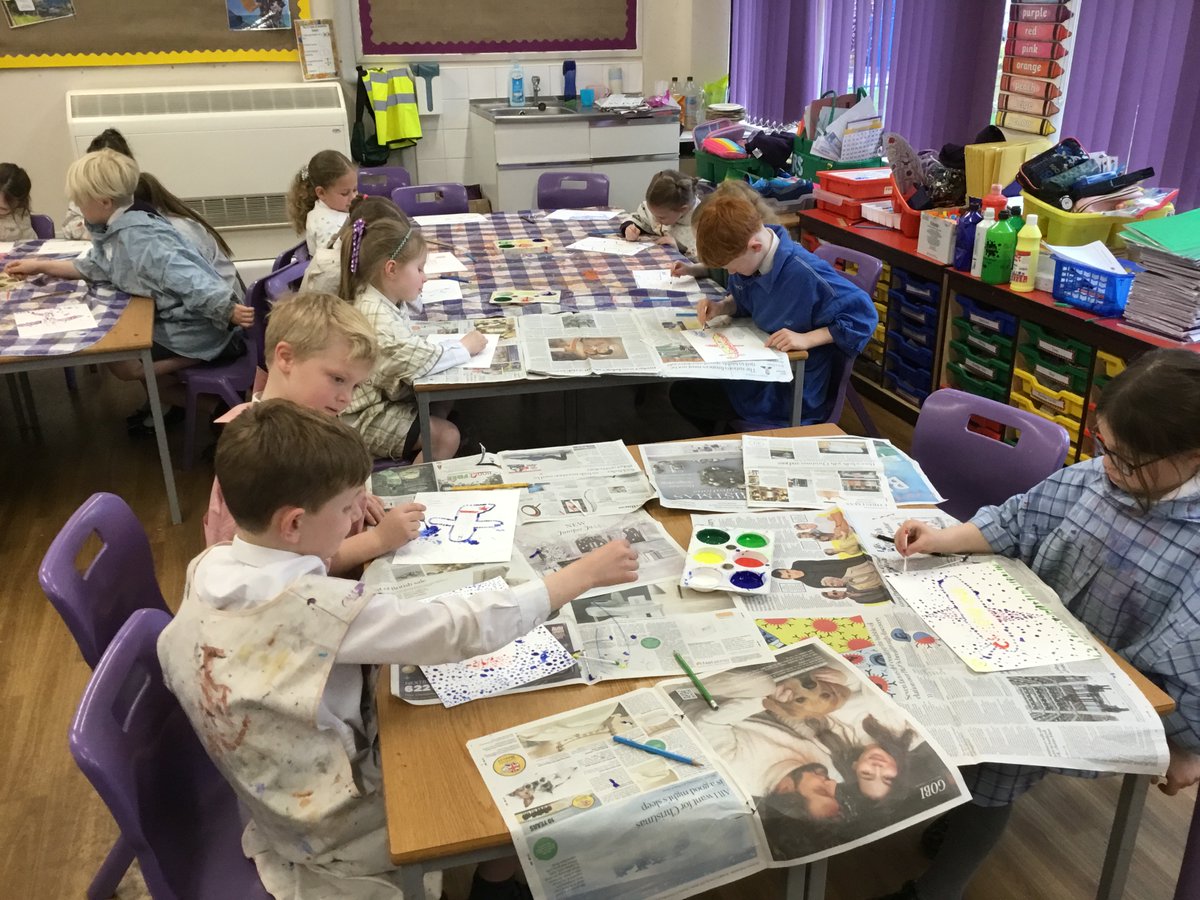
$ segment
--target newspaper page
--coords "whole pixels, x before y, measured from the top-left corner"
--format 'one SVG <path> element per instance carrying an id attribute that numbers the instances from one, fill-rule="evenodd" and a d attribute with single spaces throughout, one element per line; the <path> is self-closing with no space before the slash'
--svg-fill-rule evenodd
<path id="1" fill-rule="evenodd" d="M 825 510 L 805 512 L 782 512 L 693 516 L 693 527 L 744 528 L 751 521 L 755 529 L 770 532 L 775 538 L 771 588 L 768 594 L 734 594 L 735 603 L 746 611 L 765 613 L 778 610 L 837 609 L 847 613 L 865 605 L 890 602 L 890 597 L 880 573 L 871 558 L 864 554 L 842 511 L 838 507 Z"/>
<path id="2" fill-rule="evenodd" d="M 959 524 L 958 520 L 943 511 L 927 509 L 914 509 L 885 512 L 852 509 L 847 511 L 846 517 L 863 549 L 873 558 L 883 574 L 921 571 L 940 568 L 971 559 L 969 555 L 936 555 L 914 554 L 905 558 L 896 550 L 894 537 L 906 520 L 911 519 L 928 522 L 941 529 Z"/>
<path id="3" fill-rule="evenodd" d="M 380 498 L 385 509 L 390 509 L 396 506 L 414 502 L 416 493 L 437 491 L 439 487 L 434 463 L 426 463 L 419 465 L 401 465 L 373 472 L 368 480 L 368 491 Z"/>
<path id="4" fill-rule="evenodd" d="M 721 767 L 753 802 L 775 867 L 804 863 L 853 848 L 941 814 L 970 799 L 957 768 L 949 762 L 919 720 L 894 703 L 863 674 L 821 641 L 811 638 L 780 653 L 769 663 L 738 667 L 703 679 L 719 708 L 713 711 L 687 679 L 658 685 L 696 727 Z"/>
<path id="5" fill-rule="evenodd" d="M 886 439 L 874 439 L 873 444 L 895 502 L 897 506 L 917 506 L 938 504 L 945 500 L 930 481 L 917 462 Z"/>
<path id="6" fill-rule="evenodd" d="M 514 317 L 492 317 L 475 319 L 412 322 L 413 332 L 432 339 L 436 335 L 463 335 L 474 329 L 486 335 L 496 335 L 498 339 L 490 365 L 486 368 L 472 368 L 458 366 L 417 379 L 415 384 L 480 384 L 525 380 L 528 376 L 520 348 L 518 319 Z"/>
<path id="7" fill-rule="evenodd" d="M 517 555 L 523 555 L 539 576 L 543 577 L 576 561 L 585 554 L 615 539 L 627 539 L 638 556 L 638 579 L 636 585 L 650 584 L 669 579 L 678 580 L 682 571 L 685 554 L 658 522 L 642 509 L 626 516 L 591 516 L 584 520 L 565 520 L 553 522 L 532 522 L 518 527 L 515 542 Z M 601 587 L 582 595 L 588 597 L 611 593 L 611 588 Z"/>
<path id="8" fill-rule="evenodd" d="M 764 381 L 787 383 L 793 380 L 792 366 L 785 353 L 773 351 L 768 359 L 743 359 L 731 356 L 718 362 L 706 362 L 685 334 L 702 331 L 694 310 L 682 310 L 676 307 L 638 309 L 633 311 L 646 343 L 651 347 L 657 359 L 660 373 L 666 377 Z M 746 324 L 742 330 L 752 331 L 765 343 L 768 335 Z"/>
<path id="9" fill-rule="evenodd" d="M 528 371 L 556 377 L 575 377 L 604 374 L 619 375 L 653 375 L 659 372 L 656 356 L 642 335 L 632 310 L 597 310 L 561 313 L 556 315 L 542 314 L 525 315 L 521 319 L 520 340 Z"/>
<path id="10" fill-rule="evenodd" d="M 817 638 L 862 672 L 868 679 L 889 696 L 894 696 L 894 676 L 870 628 L 861 615 L 821 615 L 815 611 L 813 615 L 788 615 L 756 619 L 756 623 L 764 640 L 774 653 L 811 638 Z"/>
<path id="11" fill-rule="evenodd" d="M 539 900 L 637 900 L 685 898 L 760 870 L 766 862 L 765 847 L 750 804 L 714 765 L 698 733 L 655 688 L 647 688 L 467 742 L 467 748 L 508 827 L 533 896 Z M 613 741 L 615 735 L 696 760 L 693 766 Z"/>
<path id="12" fill-rule="evenodd" d="M 816 508 L 834 504 L 885 509 L 893 507 L 892 496 L 870 439 L 834 437 L 824 438 L 781 438 L 744 435 L 743 440 L 743 462 L 746 475 L 748 503 L 751 507 L 783 507 Z"/>
<path id="13" fill-rule="evenodd" d="M 747 509 L 741 440 L 726 440 L 641 445 L 640 450 L 646 471 L 663 507 L 702 511 L 725 512 L 743 512 Z"/>

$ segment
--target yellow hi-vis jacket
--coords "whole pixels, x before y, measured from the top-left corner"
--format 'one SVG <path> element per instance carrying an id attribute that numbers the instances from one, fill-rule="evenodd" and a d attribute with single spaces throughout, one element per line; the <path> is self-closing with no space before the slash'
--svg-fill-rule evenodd
<path id="1" fill-rule="evenodd" d="M 372 104 L 375 120 L 377 142 L 381 145 L 390 145 L 400 142 L 411 142 L 422 137 L 414 83 L 405 69 L 367 69 L 363 79 Z"/>

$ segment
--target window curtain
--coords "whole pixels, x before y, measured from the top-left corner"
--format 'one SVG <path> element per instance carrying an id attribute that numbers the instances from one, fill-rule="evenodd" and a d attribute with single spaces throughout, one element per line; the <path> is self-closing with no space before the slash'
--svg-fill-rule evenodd
<path id="1" fill-rule="evenodd" d="M 821 0 L 782 3 L 777 0 L 733 0 L 731 23 L 731 44 L 730 99 L 746 107 L 747 117 L 754 121 L 794 122 L 799 118 L 806 104 L 821 93 L 819 67 L 824 45 L 820 30 Z"/>
<path id="2" fill-rule="evenodd" d="M 1063 114 L 1062 136 L 1076 137 L 1088 150 L 1108 150 L 1134 169 L 1152 165 L 1157 173 L 1150 183 L 1182 189 L 1176 205 L 1180 210 L 1200 206 L 1200 168 L 1193 157 L 1200 146 L 1200 77 L 1200 10 L 1195 3 L 1176 0 L 1083 0 L 1077 16 L 1065 24 L 1077 30 Z"/>

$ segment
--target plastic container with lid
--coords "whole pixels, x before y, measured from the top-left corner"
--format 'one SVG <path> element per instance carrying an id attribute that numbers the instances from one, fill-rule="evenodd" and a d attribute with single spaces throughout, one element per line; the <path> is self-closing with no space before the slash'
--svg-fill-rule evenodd
<path id="1" fill-rule="evenodd" d="M 848 169 L 839 170 L 833 169 L 815 173 L 822 189 L 829 192 L 856 199 L 880 199 L 892 196 L 893 186 L 891 169 L 886 167 L 874 168 Z"/>

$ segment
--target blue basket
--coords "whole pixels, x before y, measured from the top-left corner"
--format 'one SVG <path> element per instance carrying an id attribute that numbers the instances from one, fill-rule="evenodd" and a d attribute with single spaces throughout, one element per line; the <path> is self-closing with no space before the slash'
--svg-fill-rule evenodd
<path id="1" fill-rule="evenodd" d="M 1075 307 L 1106 317 L 1120 316 L 1124 311 L 1135 274 L 1143 271 L 1142 267 L 1123 259 L 1119 261 L 1126 270 L 1126 274 L 1115 274 L 1059 258 L 1056 267 L 1052 294 L 1055 298 Z"/>

